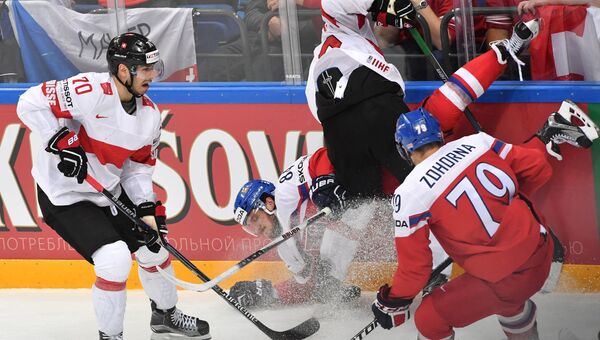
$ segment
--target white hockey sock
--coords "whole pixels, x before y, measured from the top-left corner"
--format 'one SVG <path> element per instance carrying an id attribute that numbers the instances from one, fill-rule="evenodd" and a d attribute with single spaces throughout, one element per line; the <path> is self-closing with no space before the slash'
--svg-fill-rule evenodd
<path id="1" fill-rule="evenodd" d="M 161 276 L 157 271 L 155 266 L 159 266 L 172 275 L 174 271 L 167 253 L 162 247 L 158 253 L 153 253 L 145 247 L 141 247 L 135 254 L 138 262 L 138 274 L 144 290 L 150 299 L 156 303 L 158 309 L 166 310 L 175 306 L 178 300 L 176 286 Z"/>
<path id="2" fill-rule="evenodd" d="M 98 329 L 108 335 L 116 335 L 123 331 L 123 326 L 126 301 L 126 297 L 125 282 L 113 282 L 97 277 L 96 283 L 92 286 L 92 293 L 94 308 L 98 325 Z"/>
<path id="3" fill-rule="evenodd" d="M 126 283 L 131 266 L 131 255 L 127 246 L 122 240 L 100 247 L 92 256 L 94 263 L 94 270 L 96 274 L 96 281 L 92 288 L 92 297 L 99 330 L 108 335 L 116 335 L 123 331 L 123 323 L 126 301 Z"/>

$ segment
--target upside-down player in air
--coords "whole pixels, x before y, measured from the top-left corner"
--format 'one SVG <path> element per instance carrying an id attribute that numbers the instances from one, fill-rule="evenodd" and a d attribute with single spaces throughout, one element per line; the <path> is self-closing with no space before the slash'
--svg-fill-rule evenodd
<path id="1" fill-rule="evenodd" d="M 501 62 L 513 45 L 510 41 L 492 44 L 492 50 L 475 59 L 456 72 L 450 81 L 437 90 L 425 106 L 400 116 L 395 136 L 400 154 L 416 166 L 396 190 L 393 199 L 393 212 L 396 225 L 395 240 L 398 257 L 398 267 L 391 285 L 382 285 L 372 306 L 376 319 L 386 330 L 400 325 L 410 317 L 408 309 L 413 299 L 426 283 L 431 272 L 431 253 L 428 247 L 430 232 L 434 235 L 452 259 L 464 269 L 465 273 L 436 289 L 423 299 L 415 314 L 415 323 L 419 332 L 419 339 L 453 339 L 455 327 L 464 327 L 491 315 L 496 315 L 508 339 L 538 339 L 535 303 L 529 298 L 540 289 L 548 276 L 555 248 L 562 247 L 547 225 L 532 209 L 527 198 L 548 180 L 553 172 L 546 154 L 562 159 L 557 145 L 566 142 L 577 147 L 589 147 L 599 134 L 598 128 L 585 113 L 570 101 L 564 101 L 557 112 L 552 113 L 543 127 L 524 145 L 511 145 L 481 132 L 444 144 L 443 123 L 436 118 L 441 110 L 449 110 L 450 106 L 431 105 L 431 101 L 439 99 L 437 93 L 444 93 L 456 107 L 465 99 L 483 91 L 505 67 Z M 524 37 L 528 27 L 535 36 L 537 22 L 533 21 L 515 26 L 515 33 Z"/>

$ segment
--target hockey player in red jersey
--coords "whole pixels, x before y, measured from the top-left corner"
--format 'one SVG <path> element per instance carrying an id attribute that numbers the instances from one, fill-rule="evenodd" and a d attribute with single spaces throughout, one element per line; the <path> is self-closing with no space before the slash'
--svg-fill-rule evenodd
<path id="1" fill-rule="evenodd" d="M 161 127 L 160 113 L 155 104 L 145 95 L 151 82 L 162 74 L 162 64 L 157 47 L 143 35 L 126 33 L 112 39 L 107 50 L 108 73 L 82 73 L 61 81 L 47 81 L 29 89 L 21 96 L 17 106 L 18 116 L 44 144 L 45 151 L 41 149 L 34 161 L 32 174 L 38 185 L 38 200 L 45 221 L 86 260 L 94 265 L 96 280 L 92 288 L 93 303 L 98 325 L 100 339 L 123 339 L 123 323 L 126 299 L 126 283 L 132 263 L 131 253 L 135 253 L 140 280 L 151 301 L 152 315 L 151 319 L 152 339 L 166 339 L 173 335 L 179 339 L 210 339 L 208 322 L 184 314 L 176 308 L 177 294 L 175 286 L 158 274 L 155 265 L 172 272 L 168 252 L 156 243 L 155 232 L 166 232 L 165 207 L 155 200 L 152 179 Z M 85 181 L 88 172 L 115 196 L 135 209 L 137 215 L 156 231 L 147 232 L 139 230 L 101 194 Z"/>
<path id="2" fill-rule="evenodd" d="M 454 327 L 464 327 L 495 313 L 508 339 L 538 339 L 536 323 L 536 304 L 529 298 L 541 288 L 547 278 L 555 244 L 547 226 L 532 211 L 526 199 L 550 178 L 552 170 L 547 160 L 547 152 L 561 160 L 558 144 L 567 142 L 577 147 L 589 147 L 598 136 L 598 127 L 573 102 L 565 101 L 531 140 L 523 145 L 511 145 L 481 132 L 443 145 L 443 124 L 434 117 L 436 111 L 447 110 L 443 105 L 430 103 L 440 99 L 439 93 L 452 93 L 455 100 L 472 95 L 474 88 L 485 89 L 491 81 L 490 76 L 501 70 L 500 56 L 505 55 L 513 44 L 496 43 L 491 51 L 473 60 L 456 73 L 448 83 L 430 97 L 426 105 L 401 116 L 398 121 L 395 137 L 400 154 L 416 166 L 394 193 L 393 202 L 398 267 L 391 285 L 382 285 L 371 308 L 381 327 L 389 329 L 405 322 L 410 316 L 408 308 L 413 299 L 426 283 L 431 270 L 431 254 L 428 248 L 430 232 L 435 235 L 450 257 L 464 269 L 465 273 L 436 289 L 422 301 L 415 314 L 415 323 L 419 332 L 419 339 L 454 339 Z M 584 125 L 571 122 L 574 117 Z M 531 21 L 524 25 L 533 29 Z M 515 30 L 525 29 L 521 23 Z M 498 55 L 497 61 L 490 57 L 494 54 Z"/>

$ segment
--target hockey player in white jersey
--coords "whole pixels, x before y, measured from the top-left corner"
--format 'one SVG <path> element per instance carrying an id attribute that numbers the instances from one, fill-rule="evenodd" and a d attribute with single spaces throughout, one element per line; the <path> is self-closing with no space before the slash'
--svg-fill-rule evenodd
<path id="1" fill-rule="evenodd" d="M 308 236 L 314 233 L 318 234 L 319 225 L 310 226 L 302 237 L 298 236 L 279 245 L 277 249 L 280 257 L 295 277 L 273 286 L 268 280 L 244 281 L 236 283 L 229 294 L 245 306 L 264 306 L 273 303 L 287 304 L 309 302 L 350 301 L 360 297 L 360 287 L 343 284 L 350 265 L 358 248 L 360 239 L 365 237 L 367 227 L 379 209 L 386 212 L 389 202 L 382 200 L 370 200 L 363 204 L 356 204 L 346 199 L 346 191 L 338 182 L 325 148 L 321 148 L 312 154 L 301 157 L 281 174 L 276 184 L 261 180 L 251 180 L 241 188 L 234 204 L 236 221 L 241 224 L 244 230 L 255 236 L 277 237 L 294 227 L 323 207 L 329 207 L 333 212 L 332 218 L 325 217 L 323 223 L 325 228 L 322 238 Z M 436 258 L 436 264 L 447 257 L 434 239 L 433 252 L 440 255 Z M 319 252 L 311 251 L 315 244 L 319 247 Z"/>
<path id="2" fill-rule="evenodd" d="M 306 95 L 309 107 L 314 117 L 321 122 L 329 155 L 340 182 L 347 188 L 349 195 L 367 197 L 381 195 L 383 190 L 383 174 L 390 175 L 395 179 L 394 188 L 410 172 L 410 166 L 400 158 L 395 149 L 393 137 L 395 123 L 401 113 L 410 111 L 404 102 L 404 82 L 397 68 L 385 60 L 367 19 L 368 14 L 381 25 L 393 25 L 402 28 L 413 20 L 416 14 L 410 0 L 323 0 L 321 4 L 324 23 L 320 45 L 315 48 L 306 86 Z"/>
<path id="3" fill-rule="evenodd" d="M 126 33 L 112 39 L 106 54 L 109 69 L 108 73 L 82 73 L 61 81 L 47 81 L 29 89 L 20 97 L 17 107 L 18 116 L 42 142 L 46 150 L 40 150 L 33 163 L 32 174 L 38 185 L 38 200 L 45 222 L 76 250 L 81 256 L 94 265 L 96 280 L 92 288 L 93 303 L 101 339 L 123 339 L 123 323 L 126 299 L 126 283 L 132 263 L 131 253 L 135 253 L 140 280 L 150 300 L 152 315 L 151 319 L 152 339 L 166 339 L 174 335 L 179 339 L 210 339 L 208 322 L 184 314 L 176 308 L 177 294 L 175 286 L 160 276 L 154 266 L 173 271 L 167 251 L 159 246 L 152 234 L 166 231 L 165 207 L 155 200 L 152 179 L 161 127 L 160 113 L 155 104 L 145 95 L 151 82 L 161 75 L 163 67 L 156 46 L 144 36 L 133 33 Z M 101 194 L 84 180 L 88 173 L 123 202 L 135 208 L 136 214 L 156 231 L 147 232 L 139 230 Z"/>

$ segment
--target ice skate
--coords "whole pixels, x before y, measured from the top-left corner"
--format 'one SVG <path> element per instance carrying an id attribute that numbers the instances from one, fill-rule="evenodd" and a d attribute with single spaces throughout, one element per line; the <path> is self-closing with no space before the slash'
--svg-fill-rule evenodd
<path id="1" fill-rule="evenodd" d="M 207 322 L 185 314 L 175 307 L 164 311 L 157 308 L 153 300 L 151 303 L 152 309 L 151 325 L 152 333 L 151 340 L 166 340 L 173 339 L 182 340 L 187 339 L 191 340 L 210 339 L 209 326 Z"/>
<path id="2" fill-rule="evenodd" d="M 525 22 L 520 21 L 513 27 L 513 33 L 510 39 L 499 40 L 490 42 L 491 49 L 495 51 L 497 55 L 497 59 L 500 64 L 506 64 L 510 56 L 517 64 L 518 66 L 520 80 L 522 81 L 523 79 L 521 68 L 525 63 L 516 56 L 539 34 L 539 21 L 536 19 Z"/>
<path id="3" fill-rule="evenodd" d="M 535 135 L 546 145 L 548 153 L 560 160 L 563 160 L 557 144 L 567 143 L 580 148 L 589 148 L 594 140 L 599 137 L 600 131 L 596 124 L 576 104 L 569 100 L 564 100 L 558 111 L 551 114 L 545 124 Z"/>
<path id="4" fill-rule="evenodd" d="M 114 335 L 110 336 L 101 331 L 99 331 L 99 339 L 102 340 L 123 340 L 123 332 L 119 333 L 118 335 Z"/>

